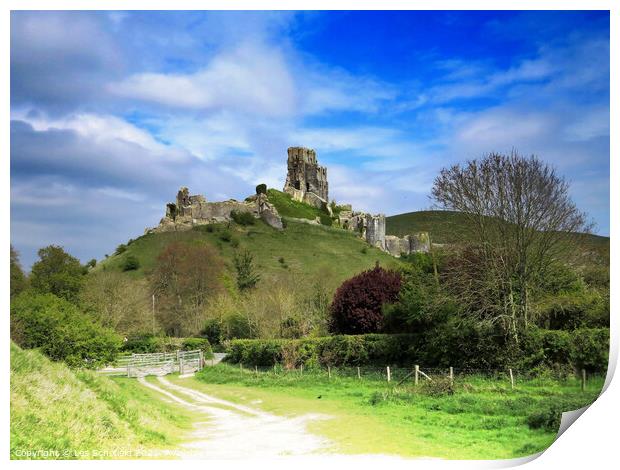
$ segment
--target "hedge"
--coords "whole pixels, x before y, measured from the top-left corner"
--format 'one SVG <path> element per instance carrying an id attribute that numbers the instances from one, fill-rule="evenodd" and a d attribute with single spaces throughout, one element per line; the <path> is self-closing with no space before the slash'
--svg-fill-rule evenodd
<path id="1" fill-rule="evenodd" d="M 242 363 L 252 366 L 269 366 L 280 363 L 290 367 L 305 366 L 348 366 L 367 365 L 376 366 L 395 365 L 408 366 L 419 364 L 429 367 L 488 368 L 514 367 L 524 369 L 539 367 L 570 366 L 578 369 L 583 368 L 593 372 L 601 372 L 607 369 L 609 345 L 609 328 L 594 329 L 580 329 L 568 332 L 564 331 L 532 329 L 523 334 L 520 348 L 510 347 L 495 337 L 474 336 L 467 334 L 457 337 L 463 341 L 458 343 L 451 337 L 441 337 L 429 334 L 393 334 L 342 335 L 314 338 L 292 339 L 242 339 L 232 340 L 227 349 L 227 362 Z"/>
<path id="2" fill-rule="evenodd" d="M 71 367 L 95 368 L 114 360 L 122 339 L 111 329 L 104 327 L 82 312 L 73 304 L 52 294 L 38 294 L 26 291 L 15 298 L 11 306 L 11 338 L 24 349 L 37 348 L 53 361 L 63 361 Z"/>
<path id="3" fill-rule="evenodd" d="M 126 353 L 145 353 L 168 352 L 173 352 L 179 350 L 183 351 L 201 349 L 205 358 L 209 358 L 213 357 L 211 346 L 207 338 L 196 338 L 192 337 L 186 338 L 168 337 L 142 336 L 131 338 L 124 343 L 121 350 Z"/>

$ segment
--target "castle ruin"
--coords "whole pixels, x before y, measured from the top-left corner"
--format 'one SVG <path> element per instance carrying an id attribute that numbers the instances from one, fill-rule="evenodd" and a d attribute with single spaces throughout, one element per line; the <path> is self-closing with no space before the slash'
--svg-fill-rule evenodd
<path id="1" fill-rule="evenodd" d="M 328 203 L 328 192 L 327 171 L 325 167 L 318 165 L 315 150 L 303 147 L 288 147 L 287 172 L 287 176 L 283 191 L 291 195 L 294 200 L 306 203 L 315 207 L 329 210 Z"/>
<path id="2" fill-rule="evenodd" d="M 332 216 L 332 210 L 328 202 L 328 185 L 326 168 L 318 164 L 315 150 L 303 147 L 289 147 L 288 151 L 287 168 L 287 177 L 283 190 L 295 200 L 314 206 L 329 213 L 335 226 L 354 232 L 372 246 L 387 252 L 396 257 L 416 252 L 428 252 L 430 248 L 430 239 L 426 232 L 407 235 L 401 238 L 386 234 L 386 220 L 384 214 L 372 214 L 356 211 L 349 205 L 341 205 L 337 217 Z M 283 230 L 283 224 L 276 208 L 269 202 L 267 194 L 258 192 L 242 201 L 231 200 L 219 202 L 208 202 L 203 195 L 190 195 L 188 188 L 182 187 L 177 194 L 175 202 L 166 204 L 166 213 L 156 228 L 146 230 L 146 232 L 160 232 L 188 230 L 197 225 L 229 222 L 233 217 L 233 212 L 248 212 L 278 230 Z"/>

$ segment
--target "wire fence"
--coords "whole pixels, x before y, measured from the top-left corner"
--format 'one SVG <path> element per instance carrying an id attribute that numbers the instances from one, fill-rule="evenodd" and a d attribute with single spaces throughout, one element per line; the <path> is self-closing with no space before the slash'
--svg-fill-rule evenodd
<path id="1" fill-rule="evenodd" d="M 585 389 L 589 383 L 603 384 L 606 374 L 586 372 L 584 369 L 572 371 L 560 370 L 556 371 L 548 370 L 541 372 L 536 370 L 498 369 L 457 368 L 451 367 L 437 368 L 414 365 L 410 367 L 394 366 L 341 366 L 285 367 L 280 364 L 269 366 L 246 365 L 240 363 L 229 367 L 238 367 L 241 373 L 258 378 L 266 376 L 285 377 L 290 379 L 314 377 L 324 379 L 354 379 L 368 381 L 381 381 L 392 385 L 419 384 L 430 382 L 448 381 L 452 384 L 475 384 L 477 380 L 488 382 L 493 381 L 513 389 L 520 385 L 537 386 L 544 386 L 560 383 L 566 385 L 571 385 Z"/>

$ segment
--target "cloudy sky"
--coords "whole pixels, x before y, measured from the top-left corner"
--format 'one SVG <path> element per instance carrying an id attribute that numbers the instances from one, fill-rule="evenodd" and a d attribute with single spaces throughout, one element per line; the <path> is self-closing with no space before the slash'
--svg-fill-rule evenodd
<path id="1" fill-rule="evenodd" d="M 609 234 L 609 17 L 607 12 L 297 12 L 11 12 L 11 240 L 29 269 L 39 247 L 57 243 L 84 261 L 113 252 L 115 247 L 158 223 L 166 204 L 183 184 L 209 200 L 242 199 L 260 182 L 281 189 L 286 173 L 286 147 L 299 145 L 316 148 L 320 162 L 328 167 L 330 196 L 355 208 L 389 215 L 428 208 L 432 180 L 441 167 L 496 151 L 538 155 L 571 181 L 573 199 L 596 221 L 598 234 Z"/>

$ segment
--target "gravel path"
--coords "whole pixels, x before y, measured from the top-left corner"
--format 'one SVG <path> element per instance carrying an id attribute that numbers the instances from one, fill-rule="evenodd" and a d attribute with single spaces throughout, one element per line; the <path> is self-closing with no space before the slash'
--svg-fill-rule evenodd
<path id="1" fill-rule="evenodd" d="M 229 459 L 271 457 L 287 455 L 302 455 L 323 453 L 330 444 L 328 440 L 310 433 L 306 429 L 307 421 L 325 419 L 323 415 L 306 415 L 293 418 L 285 418 L 246 406 L 237 404 L 208 395 L 192 388 L 171 383 L 164 377 L 158 377 L 158 383 L 154 384 L 142 378 L 138 379 L 143 385 L 158 392 L 163 396 L 205 417 L 205 421 L 197 422 L 196 427 L 187 443 L 183 445 L 180 454 L 180 458 Z"/>

